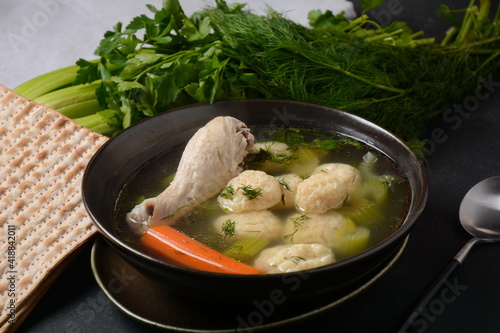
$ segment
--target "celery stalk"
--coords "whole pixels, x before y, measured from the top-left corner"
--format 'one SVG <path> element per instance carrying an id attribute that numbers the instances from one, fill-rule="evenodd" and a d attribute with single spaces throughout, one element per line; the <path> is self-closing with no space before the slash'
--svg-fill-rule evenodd
<path id="1" fill-rule="evenodd" d="M 88 115 L 100 110 L 95 108 L 95 103 L 97 103 L 95 90 L 100 86 L 100 81 L 96 81 L 92 83 L 77 85 L 56 90 L 43 95 L 37 98 L 33 99 L 36 103 L 49 107 L 71 118 L 75 118 Z M 93 101 L 93 110 L 85 110 L 85 102 L 89 101 Z M 61 111 L 66 109 L 66 112 Z M 71 106 L 73 106 L 73 111 L 71 107 Z"/>
<path id="2" fill-rule="evenodd" d="M 121 120 L 119 115 L 117 112 L 108 109 L 108 110 L 99 111 L 94 114 L 78 118 L 73 119 L 75 122 L 84 127 L 91 130 L 106 136 L 111 136 L 118 132 L 121 128 Z"/>
<path id="3" fill-rule="evenodd" d="M 253 258 L 262 250 L 269 244 L 269 240 L 253 237 L 247 237 L 237 241 L 228 248 L 224 253 L 225 255 L 237 260 L 245 262 L 249 261 Z"/>
<path id="4" fill-rule="evenodd" d="M 66 116 L 73 119 L 95 114 L 97 112 L 105 109 L 98 103 L 97 99 L 91 99 L 80 102 L 66 106 L 58 108 L 57 111 Z"/>
<path id="5" fill-rule="evenodd" d="M 13 91 L 24 97 L 32 100 L 50 92 L 72 84 L 76 77 L 79 66 L 73 65 L 53 71 L 52 71 L 36 77 L 17 86 Z"/>

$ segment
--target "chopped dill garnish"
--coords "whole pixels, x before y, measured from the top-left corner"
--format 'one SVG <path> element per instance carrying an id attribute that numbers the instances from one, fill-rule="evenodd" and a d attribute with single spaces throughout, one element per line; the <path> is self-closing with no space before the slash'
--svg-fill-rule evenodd
<path id="1" fill-rule="evenodd" d="M 263 163 L 267 161 L 269 161 L 278 164 L 284 164 L 296 159 L 300 158 L 296 155 L 280 154 L 272 154 L 269 150 L 263 149 L 261 148 L 257 154 L 252 154 L 252 162 L 259 163 Z"/>
<path id="2" fill-rule="evenodd" d="M 272 155 L 272 156 L 269 160 L 274 163 L 279 164 L 284 164 L 289 162 L 293 160 L 295 160 L 299 158 L 299 156 L 295 155 L 277 154 L 276 155 Z"/>
<path id="3" fill-rule="evenodd" d="M 311 149 L 330 150 L 339 150 L 348 145 L 353 146 L 358 148 L 362 148 L 362 144 L 359 142 L 344 136 L 333 134 L 329 132 L 306 128 L 284 128 L 276 131 L 272 133 L 273 140 L 276 141 L 286 143 L 289 147 L 290 151 L 302 147 Z M 315 137 L 317 138 L 309 142 L 306 136 L 311 137 Z"/>
<path id="4" fill-rule="evenodd" d="M 302 129 L 296 128 L 286 128 L 278 130 L 272 134 L 273 136 L 273 140 L 279 142 L 283 142 L 287 144 L 291 148 L 289 149 L 294 149 L 304 144 L 305 142 L 305 137 L 303 133 L 302 134 Z"/>
<path id="5" fill-rule="evenodd" d="M 283 239 L 292 241 L 293 243 L 293 238 L 296 233 L 298 230 L 305 222 L 306 221 L 310 219 L 310 217 L 305 214 L 300 214 L 298 217 L 294 218 L 290 218 L 290 220 L 293 224 L 294 227 L 292 232 L 289 234 L 283 236 Z"/>
<path id="6" fill-rule="evenodd" d="M 306 261 L 306 259 L 302 257 L 296 256 L 293 256 L 289 257 L 284 257 L 285 261 L 286 260 L 292 261 L 294 264 L 298 265 L 300 261 Z"/>
<path id="7" fill-rule="evenodd" d="M 289 186 L 285 181 L 283 178 L 279 178 L 278 180 L 281 186 L 283 186 L 284 189 L 290 192 L 291 192 L 291 190 Z M 281 201 L 283 205 L 286 205 L 285 199 L 285 195 L 283 193 L 281 196 Z"/>
<path id="8" fill-rule="evenodd" d="M 310 217 L 305 214 L 300 214 L 298 217 L 294 218 L 290 218 L 294 226 L 294 228 L 297 228 L 303 225 L 305 221 L 310 219 Z"/>
<path id="9" fill-rule="evenodd" d="M 289 186 L 285 181 L 283 178 L 279 178 L 278 180 L 279 182 L 286 190 L 291 192 L 291 190 Z"/>
<path id="10" fill-rule="evenodd" d="M 262 195 L 262 189 L 260 188 L 253 188 L 252 185 L 243 185 L 237 188 L 240 189 L 243 191 L 243 195 L 245 196 L 250 200 L 256 199 L 257 197 Z"/>
<path id="11" fill-rule="evenodd" d="M 349 145 L 358 148 L 362 148 L 362 144 L 360 142 L 341 136 L 331 136 L 326 138 L 314 140 L 307 146 L 312 149 L 329 150 L 333 150 L 337 151 Z"/>
<path id="12" fill-rule="evenodd" d="M 221 228 L 221 233 L 223 234 L 224 238 L 224 239 L 235 235 L 235 221 L 228 219 L 228 220 L 224 222 Z"/>
<path id="13" fill-rule="evenodd" d="M 225 187 L 221 193 L 219 195 L 220 197 L 225 198 L 231 200 L 233 200 L 234 196 L 234 191 L 235 191 L 233 186 L 232 185 L 228 185 L 230 186 Z"/>

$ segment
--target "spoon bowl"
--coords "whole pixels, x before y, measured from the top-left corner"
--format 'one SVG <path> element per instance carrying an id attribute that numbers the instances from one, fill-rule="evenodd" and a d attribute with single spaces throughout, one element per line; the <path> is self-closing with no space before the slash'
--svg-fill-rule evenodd
<path id="1" fill-rule="evenodd" d="M 500 176 L 496 176 L 484 180 L 472 187 L 465 196 L 460 206 L 459 217 L 463 228 L 474 237 L 489 240 L 500 241 Z"/>

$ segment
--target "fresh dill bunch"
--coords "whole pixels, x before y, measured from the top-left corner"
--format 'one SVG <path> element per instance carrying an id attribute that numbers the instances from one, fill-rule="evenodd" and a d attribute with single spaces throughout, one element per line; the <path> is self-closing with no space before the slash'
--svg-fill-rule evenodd
<path id="1" fill-rule="evenodd" d="M 364 16 L 355 24 L 344 19 L 344 29 L 329 30 L 336 24 L 308 29 L 291 21 L 271 10 L 267 16 L 257 15 L 247 12 L 229 12 L 213 9 L 208 12 L 215 29 L 226 43 L 223 52 L 232 58 L 237 58 L 255 71 L 257 78 L 253 87 L 269 98 L 282 98 L 326 105 L 354 113 L 368 119 L 389 130 L 407 142 L 413 149 L 422 154 L 423 143 L 420 139 L 425 132 L 428 121 L 439 115 L 454 103 L 473 93 L 484 73 L 500 66 L 500 58 L 495 50 L 499 46 L 499 38 L 493 37 L 490 29 L 487 41 L 464 44 L 439 45 L 432 39 L 421 39 L 405 25 L 399 22 L 385 28 L 372 29 L 364 28 L 370 21 Z"/>
<path id="2" fill-rule="evenodd" d="M 271 8 L 266 15 L 257 15 L 245 9 L 245 4 L 215 0 L 215 6 L 203 9 L 188 17 L 177 0 L 164 0 L 162 8 L 148 7 L 153 16 L 139 15 L 126 25 L 119 23 L 106 33 L 96 49 L 97 61 L 78 60 L 79 69 L 73 84 L 99 83 L 96 93 L 96 104 L 101 112 L 77 119 L 83 126 L 108 135 L 145 118 L 178 106 L 233 99 L 264 98 L 288 99 L 325 105 L 359 115 L 394 133 L 407 143 L 419 156 L 425 157 L 423 136 L 426 132 L 428 123 L 454 104 L 475 93 L 484 77 L 500 67 L 500 5 L 493 14 L 490 9 L 495 7 L 491 0 L 471 1 L 463 11 L 452 10 L 443 4 L 438 15 L 452 24 L 442 41 L 423 36 L 423 31 L 414 32 L 403 22 L 396 21 L 383 28 L 368 16 L 368 8 L 357 18 L 349 21 L 343 14 L 335 15 L 328 11 L 312 10 L 308 16 L 310 27 L 289 20 Z M 372 8 L 383 0 L 363 1 Z"/>

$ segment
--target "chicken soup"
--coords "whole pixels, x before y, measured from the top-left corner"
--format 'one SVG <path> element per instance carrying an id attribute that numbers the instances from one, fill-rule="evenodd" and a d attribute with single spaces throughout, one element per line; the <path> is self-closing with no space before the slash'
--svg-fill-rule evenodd
<path id="1" fill-rule="evenodd" d="M 391 161 L 382 154 L 357 141 L 330 133 L 298 128 L 275 129 L 271 131 L 260 128 L 249 129 L 242 123 L 232 117 L 218 117 L 208 124 L 205 134 L 197 132 L 185 148 L 180 147 L 165 152 L 147 163 L 130 178 L 119 197 L 116 210 L 116 224 L 122 236 L 139 248 L 159 258 L 192 268 L 242 274 L 292 272 L 327 265 L 356 255 L 377 244 L 397 229 L 404 220 L 409 204 L 409 188 L 407 182 Z M 217 257 L 218 263 L 209 262 Z M 155 211 L 162 213 L 155 217 Z"/>

